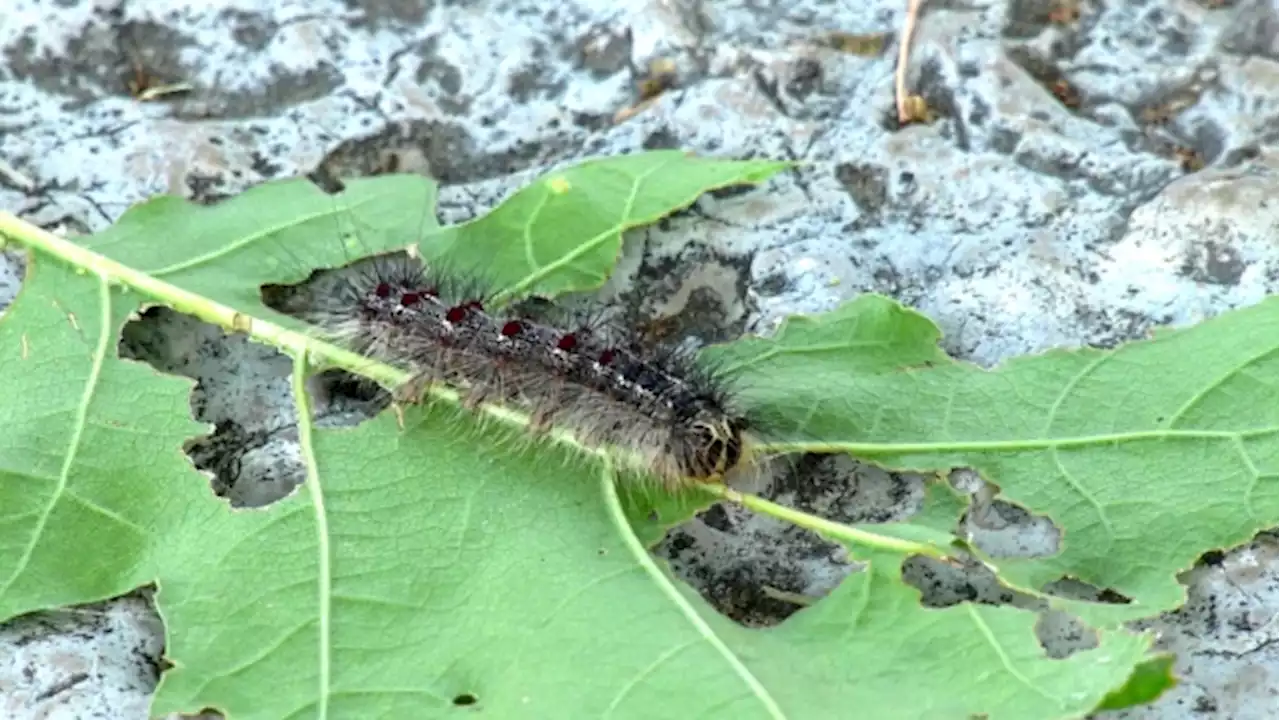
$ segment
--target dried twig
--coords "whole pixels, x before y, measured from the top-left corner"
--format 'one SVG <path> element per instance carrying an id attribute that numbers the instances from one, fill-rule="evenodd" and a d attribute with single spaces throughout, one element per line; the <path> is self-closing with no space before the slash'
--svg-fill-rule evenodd
<path id="1" fill-rule="evenodd" d="M 915 116 L 908 107 L 908 97 L 906 89 L 906 75 L 909 52 L 912 37 L 923 0 L 910 0 L 900 40 L 895 79 L 895 97 L 899 123 L 905 124 L 913 120 Z"/>
<path id="2" fill-rule="evenodd" d="M 0 177 L 4 178 L 19 189 L 25 192 L 29 192 L 35 188 L 35 182 L 15 168 L 11 166 L 2 159 L 0 159 Z"/>
<path id="3" fill-rule="evenodd" d="M 133 76 L 128 82 L 128 88 L 132 96 L 140 102 L 145 102 L 157 99 L 161 97 L 178 93 L 190 92 L 193 88 L 192 84 L 186 82 L 162 83 L 144 67 L 140 61 L 134 59 L 132 63 L 133 69 Z"/>
<path id="4" fill-rule="evenodd" d="M 675 86 L 678 79 L 678 71 L 675 61 L 668 58 L 657 58 L 650 62 L 646 71 L 637 84 L 639 98 L 636 103 L 617 112 L 613 119 L 614 124 L 620 124 L 641 113 L 656 103 L 663 93 Z"/>

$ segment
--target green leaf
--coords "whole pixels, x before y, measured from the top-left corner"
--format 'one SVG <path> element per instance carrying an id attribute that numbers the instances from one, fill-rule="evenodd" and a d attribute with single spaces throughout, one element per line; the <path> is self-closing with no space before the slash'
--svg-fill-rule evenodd
<path id="1" fill-rule="evenodd" d="M 1009 607 L 968 603 L 941 609 L 921 609 L 918 591 L 901 584 L 901 556 L 851 547 L 869 566 L 866 571 L 849 577 L 830 596 L 794 616 L 780 628 L 767 634 L 780 655 L 786 652 L 786 667 L 795 673 L 792 683 L 808 682 L 807 692 L 819 694 L 825 708 L 859 708 L 861 716 L 881 718 L 965 718 L 980 715 L 995 718 L 1067 718 L 1083 716 L 1085 699 L 1139 662 L 1151 638 L 1117 630 L 1101 630 L 1098 648 L 1057 660 L 1048 658 L 1033 634 L 1037 615 Z M 842 649 L 835 656 L 825 643 L 837 640 Z M 809 650 L 791 655 L 783 644 Z M 807 713 L 800 717 L 824 717 Z"/>
<path id="2" fill-rule="evenodd" d="M 4 391 L 0 395 L 0 620 L 31 610 L 116 596 L 153 580 L 157 572 L 154 555 L 156 540 L 167 536 L 178 519 L 201 505 L 218 505 L 202 478 L 194 474 L 182 450 L 185 439 L 209 430 L 189 417 L 190 381 L 158 374 L 144 365 L 117 359 L 118 331 L 140 298 L 124 294 L 89 275 L 79 275 L 48 258 L 36 257 L 29 265 L 25 285 L 0 322 L 0 362 L 5 369 Z"/>
<path id="3" fill-rule="evenodd" d="M 1150 703 L 1176 684 L 1172 671 L 1175 658 L 1172 654 L 1161 654 L 1150 658 L 1138 665 L 1129 679 L 1123 686 L 1108 694 L 1095 711 L 1117 710 Z"/>
<path id="4" fill-rule="evenodd" d="M 292 284 L 306 279 L 314 269 L 339 267 L 365 256 L 409 246 L 438 226 L 435 219 L 436 185 L 428 179 L 411 175 L 389 175 L 347 181 L 344 191 L 329 196 L 306 179 L 292 179 L 260 185 L 214 206 L 199 206 L 173 196 L 160 196 L 131 208 L 113 227 L 80 241 L 85 247 L 158 279 L 253 316 L 296 327 L 300 324 L 263 306 L 259 286 L 269 283 Z"/>
<path id="5" fill-rule="evenodd" d="M 171 559 L 158 596 L 181 667 L 165 675 L 155 713 L 218 705 L 240 718 L 276 718 L 311 712 L 320 686 L 331 714 L 432 717 L 451 711 L 452 698 L 468 695 L 493 717 L 562 717 L 566 706 L 582 717 L 827 717 L 843 706 L 874 708 L 882 718 L 958 717 L 986 711 L 994 718 L 1072 717 L 1093 708 L 1125 669 L 1140 660 L 1150 639 L 1121 632 L 1104 632 L 1100 648 L 1062 660 L 1047 659 L 1034 636 L 1035 616 L 1010 608 L 963 606 L 939 611 L 922 609 L 916 592 L 898 580 L 901 556 L 876 555 L 871 571 L 851 577 L 836 593 L 777 629 L 750 631 L 724 619 L 630 545 L 610 508 L 608 484 L 544 451 L 544 460 L 476 453 L 473 445 L 458 442 L 460 420 L 450 412 L 408 413 L 403 434 L 388 415 L 354 430 L 317 433 L 315 454 L 324 495 L 292 498 L 246 538 L 244 528 L 204 522 L 176 544 L 202 548 Z M 324 506 L 328 532 L 318 533 L 316 506 Z M 913 686 L 913 702 L 902 703 L 901 687 Z M 332 672 L 326 681 L 321 668 L 325 656 Z"/>
<path id="6" fill-rule="evenodd" d="M 304 450 L 314 481 L 267 510 L 231 511 L 179 457 L 181 438 L 199 427 L 185 419 L 188 385 L 101 353 L 75 352 L 85 340 L 63 311 L 89 318 L 109 307 L 106 287 L 37 257 L 22 297 L 0 326 L 5 363 L 20 360 L 25 332 L 32 361 L 66 358 L 43 388 L 46 406 L 91 393 L 119 403 L 122 428 L 92 412 L 82 424 L 74 404 L 49 437 L 63 439 L 108 428 L 94 455 L 81 454 L 15 473 L 10 464 L 39 443 L 3 446 L 5 498 L 32 498 L 55 509 L 42 520 L 5 503 L 2 568 L 17 580 L 1 598 L 0 617 L 51 605 L 98 599 L 154 579 L 174 667 L 163 675 L 153 713 L 214 707 L 239 718 L 330 717 L 433 717 L 446 715 L 465 697 L 493 717 L 562 717 L 566 706 L 585 716 L 826 717 L 849 705 L 875 709 L 878 718 L 922 718 L 984 712 L 995 718 L 1071 717 L 1095 706 L 1121 673 L 1140 659 L 1150 639 L 1125 633 L 1103 633 L 1101 647 L 1062 661 L 1045 658 L 1034 637 L 1034 616 L 1012 608 L 962 607 L 928 611 L 899 579 L 900 556 L 882 554 L 808 611 L 772 630 L 747 630 L 723 618 L 662 570 L 630 536 L 608 479 L 547 447 L 529 457 L 493 451 L 502 438 L 469 427 L 470 420 L 443 408 L 407 412 L 403 432 L 389 413 L 352 430 L 304 431 Z M 111 348 L 122 314 L 99 327 L 76 321 L 91 347 Z M 18 393 L 0 398 L 6 420 L 30 409 Z M 46 559 L 13 573 L 25 542 Z M 52 502 L 60 467 L 75 481 Z M 910 704 L 900 694 L 908 682 L 915 690 Z M 111 534 L 135 541 L 124 549 Z M 132 373 L 119 378 L 94 367 Z"/>
<path id="7" fill-rule="evenodd" d="M 781 448 L 849 453 L 896 470 L 936 471 L 969 466 L 1000 486 L 1004 498 L 1052 518 L 1063 532 L 1061 552 L 1047 559 L 1004 559 L 1000 573 L 1007 582 L 1035 590 L 1062 576 L 1071 576 L 1132 598 L 1128 605 L 1071 607 L 1097 621 L 1117 622 L 1177 607 L 1186 597 L 1175 576 L 1206 550 L 1238 544 L 1278 522 L 1277 432 L 1280 425 L 1275 298 L 1179 332 L 1160 332 L 1152 339 L 1109 350 L 1058 351 L 1017 359 L 991 371 L 947 360 L 937 346 L 937 329 L 925 318 L 883 297 L 865 296 L 825 316 L 790 319 L 772 340 L 746 340 L 717 350 L 717 358 L 740 374 L 749 403 L 764 408 L 782 433 Z"/>
<path id="8" fill-rule="evenodd" d="M 1047 658 L 1034 635 L 1035 613 L 973 604 L 927 610 L 900 577 L 902 555 L 850 545 L 868 567 L 778 627 L 751 631 L 720 616 L 642 550 L 661 527 L 705 503 L 617 492 L 601 469 L 545 445 L 515 452 L 502 431 L 440 407 L 407 412 L 403 431 L 389 413 L 353 430 L 300 428 L 310 481 L 292 496 L 264 510 L 232 511 L 180 454 L 185 439 L 205 430 L 187 417 L 189 384 L 114 357 L 119 327 L 142 300 L 37 256 L 21 295 L 0 323 L 0 358 L 19 387 L 0 398 L 0 619 L 35 609 L 104 598 L 154 580 L 175 667 L 164 674 L 154 712 L 218 707 L 235 717 L 441 717 L 466 701 L 493 717 L 652 716 L 826 718 L 857 708 L 873 718 L 1066 718 L 1084 716 L 1148 661 L 1149 636 L 1103 627 L 1097 648 L 1061 660 Z M 1029 583 L 1029 568 L 1135 580 L 1135 607 L 1154 604 L 1189 549 L 1269 518 L 1224 521 L 1214 507 L 1241 502 L 1240 485 L 1202 488 L 1205 513 L 1183 504 L 1178 545 L 1139 500 L 1114 506 L 1142 517 L 1114 539 L 1114 559 L 1079 552 L 1098 539 L 1076 496 L 1047 487 L 1055 478 L 1040 457 L 1053 448 L 1073 471 L 1101 472 L 1113 453 L 1149 439 L 1085 440 L 1062 432 L 1132 432 L 1111 408 L 1118 392 L 1179 396 L 1184 422 L 1277 423 L 1247 395 L 1275 398 L 1275 374 L 1260 366 L 1247 393 L 1229 375 L 1252 358 L 1275 358 L 1275 302 L 1111 353 L 1050 353 L 987 373 L 946 359 L 932 322 L 887 300 L 870 296 L 821 318 L 794 319 L 772 340 L 747 340 L 713 350 L 744 373 L 745 399 L 785 429 L 782 446 L 848 451 L 895 468 L 939 469 L 973 463 L 1011 497 L 1061 521 L 1068 539 L 1063 553 L 1046 561 L 1004 561 L 1014 581 Z M 298 281 L 312 263 L 335 266 L 371 250 L 411 244 L 423 222 L 391 218 L 432 186 L 411 179 L 383 178 L 351 184 L 339 197 L 283 182 L 256 189 L 245 202 L 204 209 L 164 199 L 137 208 L 89 246 L 255 317 L 269 317 L 257 298 L 258 283 Z M 562 206 L 564 238 L 524 231 L 555 217 L 524 212 L 517 193 L 505 224 L 490 220 L 481 255 L 543 241 L 533 264 L 511 265 L 509 288 L 550 293 L 593 286 L 610 271 L 617 251 L 594 225 Z M 670 183 L 597 197 L 590 209 L 621 226 L 641 216 L 633 209 L 688 175 L 668 169 Z M 938 543 L 957 498 L 937 492 L 918 523 L 865 530 Z M 1185 459 L 1182 434 L 1165 432 L 1143 462 L 1167 471 L 1161 448 Z M 446 232 L 422 243 L 429 258 L 473 251 Z M 1253 445 L 1257 467 L 1275 467 L 1275 431 Z M 1148 373 L 1147 346 L 1163 347 L 1170 377 Z M 1159 479 L 1143 475 L 1140 501 L 1165 493 Z M 352 247 L 321 230 L 350 220 Z M 1098 370 L 1128 362 L 1139 369 L 1117 380 Z M 1220 457 L 1208 442 L 1197 469 Z M 551 192 L 584 187 L 570 175 Z M 689 194 L 665 195 L 668 212 Z M 631 169 L 650 159 L 610 160 Z M 1069 381 L 1094 362 L 1093 374 Z"/>
<path id="9" fill-rule="evenodd" d="M 492 212 L 466 224 L 442 228 L 422 241 L 423 254 L 429 258 L 445 258 L 457 268 L 482 268 L 484 275 L 512 299 L 536 293 L 546 297 L 599 288 L 606 281 L 621 249 L 623 231 L 651 223 L 691 204 L 706 191 L 735 185 L 760 183 L 791 163 L 771 161 L 726 161 L 698 158 L 674 149 L 588 161 L 542 178 L 511 196 Z"/>
<path id="10" fill-rule="evenodd" d="M 622 504 L 630 525 L 636 533 L 643 546 L 651 547 L 662 541 L 668 530 L 687 521 L 699 512 L 705 510 L 715 502 L 715 498 L 704 492 L 694 489 L 671 493 L 666 492 L 651 484 L 633 482 L 623 484 L 619 489 Z"/>
<path id="11" fill-rule="evenodd" d="M 968 506 L 968 497 L 954 489 L 945 479 L 940 478 L 926 484 L 924 502 L 921 508 L 910 519 L 910 523 L 943 532 L 955 532 L 959 519 Z"/>

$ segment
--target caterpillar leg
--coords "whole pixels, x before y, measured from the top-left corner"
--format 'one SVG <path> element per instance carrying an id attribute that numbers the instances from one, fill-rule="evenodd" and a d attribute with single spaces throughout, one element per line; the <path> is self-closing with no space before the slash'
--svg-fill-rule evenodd
<path id="1" fill-rule="evenodd" d="M 464 409 L 470 411 L 476 411 L 481 404 L 491 400 L 500 402 L 506 399 L 505 394 L 503 380 L 500 369 L 494 368 L 487 372 L 481 377 L 474 381 L 462 396 L 461 403 Z"/>
<path id="2" fill-rule="evenodd" d="M 391 391 L 392 409 L 396 416 L 399 429 L 404 430 L 404 410 L 406 406 L 423 404 L 429 390 L 438 380 L 434 372 L 419 372 L 402 384 Z"/>
<path id="3" fill-rule="evenodd" d="M 555 423 L 557 416 L 563 408 L 562 401 L 564 390 L 563 383 L 558 382 L 546 390 L 546 395 L 541 402 L 532 408 L 529 417 L 529 431 L 535 436 L 540 436 L 549 432 Z"/>
<path id="4" fill-rule="evenodd" d="M 392 399 L 394 404 L 400 406 L 421 404 L 429 390 L 436 380 L 432 373 L 418 373 L 392 391 Z"/>

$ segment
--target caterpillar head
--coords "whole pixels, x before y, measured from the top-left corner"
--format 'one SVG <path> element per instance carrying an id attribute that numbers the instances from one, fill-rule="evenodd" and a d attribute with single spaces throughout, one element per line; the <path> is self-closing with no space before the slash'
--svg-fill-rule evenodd
<path id="1" fill-rule="evenodd" d="M 737 465 L 742 458 L 743 448 L 743 436 L 747 423 L 742 419 L 722 414 L 706 412 L 691 420 L 684 435 L 680 456 L 687 476 L 700 479 L 709 479 L 723 476 Z"/>

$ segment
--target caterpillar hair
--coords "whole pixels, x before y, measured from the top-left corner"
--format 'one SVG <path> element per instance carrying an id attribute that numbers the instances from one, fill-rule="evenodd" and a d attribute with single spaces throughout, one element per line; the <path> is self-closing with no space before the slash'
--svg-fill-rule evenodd
<path id="1" fill-rule="evenodd" d="M 735 402 L 732 380 L 689 350 L 673 343 L 653 343 L 636 330 L 580 315 L 571 322 L 531 303 L 494 310 L 488 307 L 491 294 L 479 280 L 424 264 L 406 251 L 369 257 L 333 274 L 323 290 L 312 292 L 304 303 L 281 309 L 316 327 L 328 339 L 359 354 L 409 372 L 413 380 L 394 390 L 398 401 L 418 402 L 431 385 L 443 384 L 458 390 L 467 409 L 489 402 L 527 413 L 531 432 L 538 434 L 553 426 L 571 432 L 579 444 L 629 459 L 628 465 L 660 480 L 671 491 L 699 482 L 717 481 L 745 463 L 753 422 Z"/>

